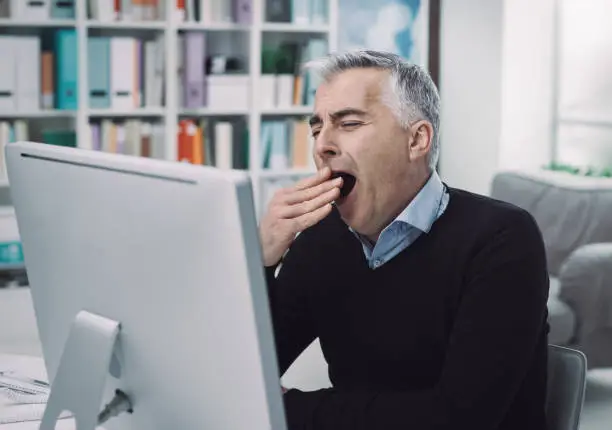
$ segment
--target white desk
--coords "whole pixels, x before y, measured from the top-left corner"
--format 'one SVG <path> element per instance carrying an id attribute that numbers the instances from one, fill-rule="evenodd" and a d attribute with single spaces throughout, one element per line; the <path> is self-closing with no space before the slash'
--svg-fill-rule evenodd
<path id="1" fill-rule="evenodd" d="M 47 380 L 46 371 L 42 358 L 10 354 L 0 354 L 0 370 L 11 370 L 17 372 L 22 375 L 42 380 Z M 0 425 L 0 430 L 38 430 L 41 421 L 29 421 L 31 422 L 16 423 Z M 56 430 L 75 430 L 74 419 L 64 419 L 57 422 Z"/>
<path id="2" fill-rule="evenodd" d="M 303 352 L 288 370 L 281 380 L 283 386 L 290 388 L 298 388 L 307 391 L 331 386 L 327 373 L 327 365 L 321 351 L 318 338 Z M 41 358 L 23 355 L 5 354 L 0 354 L 0 370 L 12 370 L 22 375 L 46 381 L 47 377 L 43 359 Z M 30 422 L 0 425 L 0 430 L 37 430 L 40 424 L 39 420 Z M 75 430 L 74 420 L 70 419 L 58 420 L 57 430 Z"/>

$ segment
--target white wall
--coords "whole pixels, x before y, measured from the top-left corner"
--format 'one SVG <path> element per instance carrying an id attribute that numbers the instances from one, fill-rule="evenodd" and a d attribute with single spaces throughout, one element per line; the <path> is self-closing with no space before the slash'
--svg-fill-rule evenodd
<path id="1" fill-rule="evenodd" d="M 612 4 L 609 0 L 562 0 L 560 11 L 561 44 L 560 49 L 560 118 L 581 122 L 598 121 L 608 124 L 604 127 L 575 123 L 562 122 L 559 128 L 558 155 L 561 162 L 599 167 L 612 167 L 612 58 L 609 54 L 612 49 L 612 27 L 610 23 Z"/>
<path id="2" fill-rule="evenodd" d="M 503 0 L 451 0 L 442 2 L 440 59 L 441 131 L 440 175 L 449 185 L 484 194 L 488 193 L 490 181 L 497 167 L 499 155 L 499 144 L 501 121 L 502 32 Z"/>
<path id="3" fill-rule="evenodd" d="M 609 123 L 608 127 L 562 124 L 557 130 L 557 154 L 559 161 L 577 165 L 612 166 L 612 60 L 606 55 L 612 48 L 612 27 L 608 22 L 612 7 L 610 0 L 451 0 L 442 2 L 440 91 L 442 98 L 440 175 L 451 185 L 487 195 L 493 174 L 499 169 L 538 168 L 551 162 L 554 146 L 555 81 L 555 37 L 554 28 L 556 3 L 561 4 L 559 39 L 558 93 L 561 118 L 584 120 L 600 119 Z"/>
<path id="4" fill-rule="evenodd" d="M 442 101 L 441 136 L 442 140 L 440 174 L 449 184 L 487 195 L 492 178 L 497 169 L 514 168 L 537 168 L 550 162 L 552 133 L 553 85 L 551 80 L 553 69 L 553 8 L 555 0 L 470 0 L 442 2 L 441 71 L 440 86 Z"/>
<path id="5" fill-rule="evenodd" d="M 505 0 L 504 5 L 504 18 L 502 52 L 502 99 L 500 145 L 498 162 L 500 169 L 538 168 L 550 162 L 552 154 L 553 100 L 553 83 L 552 79 L 554 68 L 553 48 L 554 44 L 554 12 L 555 0 Z"/>

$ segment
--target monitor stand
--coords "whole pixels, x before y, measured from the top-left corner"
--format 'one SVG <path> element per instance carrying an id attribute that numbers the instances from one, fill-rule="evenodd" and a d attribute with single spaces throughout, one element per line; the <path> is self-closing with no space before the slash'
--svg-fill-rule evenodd
<path id="1" fill-rule="evenodd" d="M 73 414 L 77 430 L 96 430 L 106 381 L 120 328 L 120 324 L 116 321 L 85 311 L 80 311 L 75 318 L 65 345 L 56 375 L 52 384 L 48 401 L 39 430 L 55 430 L 57 421 L 61 413 L 68 411 Z"/>

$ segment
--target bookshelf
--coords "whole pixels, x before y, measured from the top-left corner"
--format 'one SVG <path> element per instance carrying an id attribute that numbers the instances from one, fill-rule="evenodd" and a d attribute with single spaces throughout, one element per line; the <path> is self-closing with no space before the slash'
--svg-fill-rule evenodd
<path id="1" fill-rule="evenodd" d="M 0 143 L 2 138 L 2 122 L 27 124 L 29 140 L 40 141 L 44 130 L 57 128 L 74 130 L 76 145 L 83 149 L 106 150 L 92 144 L 92 126 L 102 128 L 110 123 L 137 122 L 159 125 L 162 135 L 156 148 L 156 158 L 179 162 L 179 136 L 182 120 L 190 120 L 197 124 L 208 121 L 241 124 L 248 133 L 245 167 L 251 175 L 256 209 L 259 217 L 273 190 L 314 172 L 314 165 L 293 167 L 291 162 L 284 164 L 275 159 L 270 166 L 264 166 L 265 149 L 263 142 L 268 125 L 303 121 L 312 109 L 305 96 L 299 97 L 302 102 L 272 104 L 260 102 L 267 96 L 271 76 L 269 72 L 264 73 L 263 52 L 272 47 L 283 47 L 287 42 L 305 47 L 312 40 L 324 41 L 328 53 L 337 50 L 337 0 L 299 0 L 299 8 L 308 2 L 318 3 L 315 7 L 321 8 L 324 4 L 326 22 L 311 22 L 266 22 L 266 8 L 273 2 L 285 1 L 290 5 L 297 0 L 251 0 L 251 19 L 244 23 L 199 19 L 199 12 L 177 10 L 177 4 L 204 9 L 205 2 L 230 2 L 230 0 L 155 0 L 158 10 L 155 18 L 121 19 L 121 12 L 109 19 L 108 11 L 92 10 L 92 4 L 103 2 L 114 4 L 114 0 L 74 0 L 74 18 L 0 17 L 0 37 L 33 36 L 44 38 L 66 29 L 73 30 L 76 37 L 77 67 L 76 109 L 58 109 L 57 105 L 44 109 L 0 109 Z M 143 41 L 158 41 L 163 52 L 163 73 L 162 100 L 154 107 L 142 101 L 139 107 L 92 107 L 90 97 L 89 66 L 94 59 L 89 45 L 92 38 L 118 38 L 122 37 Z M 232 74 L 242 74 L 248 84 L 242 91 L 248 91 L 248 104 L 203 105 L 186 107 L 182 82 L 178 72 L 181 65 L 185 67 L 179 45 L 187 33 L 204 33 L 206 53 L 213 57 L 239 58 L 242 62 L 241 70 Z M 10 186 L 5 178 L 0 176 L 0 188 Z M 209 71 L 208 82 L 216 81 L 217 75 Z M 213 89 L 206 87 L 207 97 L 212 98 Z M 51 8 L 55 1 L 45 0 Z M 145 81 L 141 85 L 144 99 Z M 297 83 L 293 82 L 294 99 Z M 121 0 L 120 5 L 131 1 Z"/>

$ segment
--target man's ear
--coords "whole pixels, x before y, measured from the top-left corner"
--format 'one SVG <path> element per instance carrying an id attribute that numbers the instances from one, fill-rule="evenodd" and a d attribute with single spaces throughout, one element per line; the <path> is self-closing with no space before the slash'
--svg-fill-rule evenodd
<path id="1" fill-rule="evenodd" d="M 413 159 L 426 156 L 430 149 L 433 138 L 433 128 L 430 122 L 423 120 L 415 122 L 412 126 L 412 137 L 410 145 L 410 151 Z"/>

